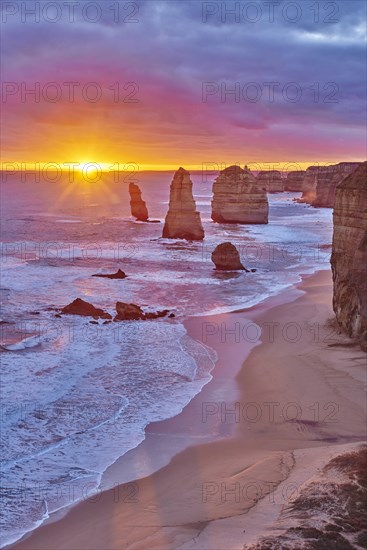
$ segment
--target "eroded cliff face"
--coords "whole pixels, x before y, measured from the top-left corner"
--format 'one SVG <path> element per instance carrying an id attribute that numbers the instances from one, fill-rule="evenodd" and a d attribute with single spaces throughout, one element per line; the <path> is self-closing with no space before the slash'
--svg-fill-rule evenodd
<path id="1" fill-rule="evenodd" d="M 343 162 L 336 165 L 327 167 L 323 170 L 319 171 L 316 182 L 315 197 L 312 203 L 312 206 L 319 207 L 326 207 L 333 208 L 334 206 L 336 190 L 337 186 L 350 174 L 358 167 L 360 163 L 351 163 Z"/>
<path id="2" fill-rule="evenodd" d="M 364 162 L 351 174 L 344 179 L 337 187 L 334 209 L 334 226 L 331 263 L 334 287 L 333 292 L 333 307 L 338 322 L 342 328 L 349 336 L 357 339 L 363 350 L 367 352 L 367 162 Z"/>
<path id="3" fill-rule="evenodd" d="M 192 192 L 192 183 L 189 172 L 181 167 L 176 172 L 172 181 L 170 189 L 170 194 L 169 209 L 165 219 L 162 237 L 167 238 L 178 238 L 190 240 L 202 240 L 204 237 L 204 230 L 201 222 L 200 213 L 196 211 L 196 206 Z"/>
<path id="4" fill-rule="evenodd" d="M 302 187 L 302 197 L 296 202 L 299 202 L 311 204 L 315 198 L 316 194 L 316 186 L 318 174 L 320 167 L 318 166 L 311 166 L 307 168 L 304 177 Z"/>
<path id="5" fill-rule="evenodd" d="M 340 182 L 358 167 L 360 163 L 348 162 L 342 162 L 338 164 L 326 166 L 310 166 L 306 171 L 303 183 L 302 194 L 300 201 L 310 204 L 315 207 L 326 207 L 333 208 L 334 206 L 336 189 Z"/>
<path id="6" fill-rule="evenodd" d="M 268 201 L 265 188 L 259 185 L 254 176 L 248 169 L 243 169 L 237 165 L 233 165 L 220 172 L 213 185 L 212 220 L 219 223 L 260 224 L 268 224 Z"/>
<path id="7" fill-rule="evenodd" d="M 303 190 L 303 182 L 305 177 L 306 171 L 299 170 L 301 171 L 293 171 L 288 173 L 287 178 L 285 182 L 285 191 L 296 192 L 302 192 Z"/>
<path id="8" fill-rule="evenodd" d="M 261 186 L 265 187 L 266 191 L 270 193 L 284 192 L 285 183 L 283 179 L 280 171 L 274 170 L 270 170 L 268 171 L 260 171 L 257 176 L 257 180 Z"/>
<path id="9" fill-rule="evenodd" d="M 148 221 L 148 212 L 145 201 L 142 200 L 141 190 L 140 190 L 139 186 L 133 183 L 129 183 L 129 188 L 131 213 L 137 220 L 142 221 Z"/>

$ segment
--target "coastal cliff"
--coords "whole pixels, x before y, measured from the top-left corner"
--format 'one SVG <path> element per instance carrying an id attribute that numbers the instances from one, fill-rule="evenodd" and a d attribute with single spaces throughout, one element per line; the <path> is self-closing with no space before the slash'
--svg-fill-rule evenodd
<path id="1" fill-rule="evenodd" d="M 267 171 L 260 171 L 257 176 L 257 180 L 260 185 L 264 187 L 268 193 L 272 193 L 283 192 L 285 184 L 280 171 L 274 170 Z"/>
<path id="2" fill-rule="evenodd" d="M 300 170 L 298 171 L 293 171 L 288 173 L 287 178 L 285 182 L 285 191 L 294 192 L 302 192 L 303 190 L 303 182 L 305 177 L 306 171 Z"/>
<path id="3" fill-rule="evenodd" d="M 131 213 L 137 220 L 142 221 L 148 221 L 149 215 L 148 217 L 148 212 L 145 201 L 142 200 L 141 190 L 140 190 L 139 186 L 133 183 L 129 183 L 129 187 L 130 201 Z"/>
<path id="4" fill-rule="evenodd" d="M 311 166 L 307 169 L 303 183 L 302 196 L 299 202 L 304 202 L 310 204 L 315 207 L 325 207 L 334 208 L 336 187 L 361 164 L 357 162 L 342 162 L 338 164 L 326 166 Z"/>
<path id="5" fill-rule="evenodd" d="M 319 207 L 326 207 L 333 208 L 334 206 L 336 189 L 338 185 L 342 181 L 358 167 L 360 163 L 350 162 L 352 163 L 342 162 L 336 165 L 327 167 L 319 172 L 316 181 L 315 197 L 312 203 L 312 206 Z"/>
<path id="6" fill-rule="evenodd" d="M 333 308 L 338 322 L 341 327 L 349 336 L 357 339 L 360 343 L 362 349 L 367 352 L 367 162 L 364 162 L 337 186 L 334 210 L 334 226 L 331 263 L 334 284 L 333 293 Z"/>
<path id="7" fill-rule="evenodd" d="M 201 222 L 200 213 L 196 211 L 196 206 L 192 192 L 192 183 L 189 172 L 180 167 L 176 172 L 172 181 L 170 189 L 170 194 L 169 209 L 165 219 L 165 223 L 162 236 L 164 238 L 179 238 L 189 240 L 202 240 L 204 237 L 204 230 Z"/>
<path id="8" fill-rule="evenodd" d="M 220 223 L 259 224 L 268 224 L 268 201 L 265 188 L 259 185 L 254 176 L 248 169 L 243 169 L 239 166 L 233 165 L 220 172 L 213 185 L 213 189 L 212 212 L 211 216 L 213 221 Z"/>

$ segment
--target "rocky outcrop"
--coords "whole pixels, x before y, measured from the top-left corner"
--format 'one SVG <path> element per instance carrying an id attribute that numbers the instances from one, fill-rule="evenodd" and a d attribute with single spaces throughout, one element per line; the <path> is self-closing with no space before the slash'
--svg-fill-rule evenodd
<path id="1" fill-rule="evenodd" d="M 138 306 L 134 304 L 130 304 L 121 302 L 116 302 L 116 315 L 113 320 L 115 321 L 136 320 L 146 320 L 159 318 L 168 315 L 169 310 L 165 310 L 154 312 L 145 312 Z M 60 313 L 65 314 L 78 315 L 88 317 L 92 317 L 95 319 L 112 319 L 111 315 L 103 310 L 95 307 L 91 304 L 79 298 L 77 298 L 71 303 L 63 308 Z M 169 317 L 174 317 L 174 314 L 170 314 Z"/>
<path id="2" fill-rule="evenodd" d="M 316 183 L 315 196 L 314 200 L 312 202 L 312 206 L 319 207 L 326 207 L 333 208 L 335 200 L 336 188 L 349 174 L 353 173 L 360 164 L 355 162 L 342 162 L 337 165 L 326 167 L 326 169 L 319 172 Z"/>
<path id="3" fill-rule="evenodd" d="M 268 224 L 268 212 L 269 208 L 266 190 L 258 185 L 255 177 L 247 168 L 243 169 L 237 165 L 233 165 L 220 172 L 213 185 L 212 220 L 219 223 L 244 224 Z"/>
<path id="4" fill-rule="evenodd" d="M 139 186 L 133 183 L 129 183 L 129 188 L 131 213 L 137 220 L 147 222 L 149 217 L 145 201 L 142 200 L 141 190 L 140 190 Z"/>
<path id="5" fill-rule="evenodd" d="M 305 177 L 306 171 L 298 170 L 300 171 L 293 171 L 288 173 L 287 178 L 285 182 L 285 191 L 294 192 L 302 192 L 303 190 L 303 182 Z"/>
<path id="6" fill-rule="evenodd" d="M 180 167 L 175 174 L 170 187 L 170 194 L 169 209 L 165 219 L 162 237 L 167 238 L 176 238 L 190 240 L 202 240 L 204 237 L 204 232 L 200 217 L 200 213 L 196 211 L 196 207 L 192 192 L 192 183 L 189 172 Z"/>
<path id="7" fill-rule="evenodd" d="M 127 276 L 121 269 L 117 269 L 119 270 L 115 273 L 111 274 L 94 274 L 91 276 L 96 277 L 113 279 L 123 279 L 127 277 Z"/>
<path id="8" fill-rule="evenodd" d="M 326 166 L 310 166 L 306 171 L 303 185 L 302 196 L 299 202 L 308 203 L 315 207 L 328 207 L 332 208 L 334 205 L 336 189 L 340 182 L 356 169 L 361 164 L 354 162 L 342 162 L 338 164 Z"/>
<path id="9" fill-rule="evenodd" d="M 268 193 L 272 193 L 283 192 L 285 185 L 284 181 L 280 172 L 276 170 L 271 170 L 269 171 L 260 171 L 257 176 L 257 180 L 260 186 L 264 186 Z"/>
<path id="10" fill-rule="evenodd" d="M 61 313 L 65 314 L 92 317 L 95 319 L 99 318 L 106 319 L 111 319 L 112 317 L 110 314 L 99 308 L 94 307 L 93 305 L 79 298 L 77 298 L 71 303 L 61 309 Z"/>
<path id="11" fill-rule="evenodd" d="M 367 162 L 364 162 L 351 174 L 340 183 L 337 188 L 333 215 L 334 219 L 334 226 L 331 263 L 334 284 L 333 293 L 333 307 L 338 323 L 349 336 L 358 339 L 363 350 L 367 352 Z"/>
<path id="12" fill-rule="evenodd" d="M 121 302 L 116 302 L 116 310 L 117 314 L 114 318 L 114 321 L 140 320 L 156 319 L 157 318 L 166 316 L 169 312 L 169 310 L 165 310 L 156 312 L 150 312 L 146 313 L 138 306 L 134 304 L 130 304 Z"/>
<path id="13" fill-rule="evenodd" d="M 217 270 L 231 271 L 234 270 L 245 270 L 246 272 L 255 271 L 257 270 L 248 270 L 241 262 L 239 253 L 237 249 L 233 244 L 229 242 L 225 242 L 218 245 L 212 253 L 211 258 Z"/>
<path id="14" fill-rule="evenodd" d="M 316 185 L 317 181 L 318 173 L 321 167 L 317 166 L 310 166 L 306 170 L 302 186 L 302 194 L 301 198 L 297 199 L 296 198 L 296 202 L 311 204 L 315 198 L 316 194 Z"/>

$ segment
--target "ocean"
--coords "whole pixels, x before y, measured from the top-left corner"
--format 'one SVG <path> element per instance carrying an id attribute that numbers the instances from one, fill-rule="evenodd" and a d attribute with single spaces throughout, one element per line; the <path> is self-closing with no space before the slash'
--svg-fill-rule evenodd
<path id="1" fill-rule="evenodd" d="M 38 181 L 29 173 L 25 179 L 15 175 L 3 177 L 1 215 L 1 326 L 1 454 L 2 546 L 13 542 L 43 522 L 52 513 L 91 495 L 97 489 L 104 471 L 121 456 L 144 440 L 147 424 L 177 415 L 210 380 L 216 357 L 215 351 L 187 336 L 183 321 L 189 316 L 219 313 L 250 307 L 299 282 L 301 275 L 329 268 L 332 232 L 332 209 L 313 209 L 292 200 L 300 194 L 288 193 L 269 195 L 269 225 L 215 225 L 210 219 L 211 188 L 214 177 L 193 172 L 194 194 L 206 235 L 203 243 L 161 239 L 163 223 L 168 206 L 171 172 L 142 172 L 118 178 L 107 173 L 94 183 L 77 178 L 72 184 L 65 173 L 57 182 L 44 177 Z M 147 310 L 169 309 L 176 317 L 145 321 L 91 324 L 90 319 L 74 316 L 55 317 L 57 310 L 79 297 L 114 314 L 116 301 L 135 303 Z M 216 245 L 229 240 L 239 248 L 242 263 L 257 272 L 218 273 L 213 268 L 211 253 Z M 130 179 L 140 186 L 151 218 L 162 223 L 139 223 L 130 217 L 128 186 Z M 119 280 L 91 277 L 96 273 L 111 273 L 120 268 L 127 273 L 127 279 Z"/>

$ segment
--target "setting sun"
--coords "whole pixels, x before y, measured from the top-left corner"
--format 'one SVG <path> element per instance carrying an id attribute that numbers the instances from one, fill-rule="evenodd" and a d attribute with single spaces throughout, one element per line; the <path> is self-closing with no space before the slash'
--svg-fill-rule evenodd
<path id="1" fill-rule="evenodd" d="M 80 161 L 78 166 L 76 167 L 78 171 L 92 173 L 97 171 L 101 168 L 101 164 L 95 163 L 97 162 L 85 161 Z"/>

